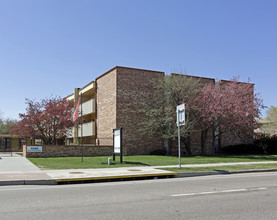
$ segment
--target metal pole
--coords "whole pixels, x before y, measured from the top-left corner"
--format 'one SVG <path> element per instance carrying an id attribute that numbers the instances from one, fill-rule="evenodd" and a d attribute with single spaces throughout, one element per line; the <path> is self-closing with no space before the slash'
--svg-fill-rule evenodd
<path id="1" fill-rule="evenodd" d="M 180 130 L 179 115 L 179 109 L 177 112 L 177 117 L 178 131 L 178 146 L 179 160 L 179 168 L 181 168 L 181 154 L 180 139 Z"/>
<path id="2" fill-rule="evenodd" d="M 120 128 L 120 163 L 124 162 L 123 161 L 122 156 L 123 153 L 122 150 L 122 128 Z"/>
<path id="3" fill-rule="evenodd" d="M 83 145 L 83 119 L 82 104 L 82 92 L 81 95 L 81 101 L 80 99 L 81 105 L 81 143 L 82 153 L 82 157 L 81 161 L 83 162 L 83 156 L 84 152 Z"/>
<path id="4" fill-rule="evenodd" d="M 116 129 L 113 129 L 113 161 L 115 161 L 115 157 L 114 148 L 114 130 Z"/>

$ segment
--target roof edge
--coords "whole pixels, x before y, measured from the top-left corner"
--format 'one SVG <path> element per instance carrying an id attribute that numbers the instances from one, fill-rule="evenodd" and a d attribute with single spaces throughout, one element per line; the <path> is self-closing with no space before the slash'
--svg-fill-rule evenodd
<path id="1" fill-rule="evenodd" d="M 172 73 L 169 75 L 180 75 L 194 78 L 206 79 L 215 81 L 215 78 L 204 77 L 191 75 L 186 74 Z"/>
<path id="2" fill-rule="evenodd" d="M 152 72 L 163 73 L 164 75 L 164 72 L 160 71 L 150 70 L 138 68 L 134 68 L 121 66 L 116 66 L 112 68 L 96 78 L 95 81 L 104 76 L 110 72 L 116 69 L 125 69 L 136 70 L 147 71 Z"/>

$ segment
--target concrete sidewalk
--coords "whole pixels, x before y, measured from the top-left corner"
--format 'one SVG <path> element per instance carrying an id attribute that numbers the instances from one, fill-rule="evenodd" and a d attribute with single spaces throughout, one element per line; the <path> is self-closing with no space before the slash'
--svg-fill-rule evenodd
<path id="1" fill-rule="evenodd" d="M 105 180 L 122 179 L 139 178 L 169 176 L 175 176 L 179 173 L 157 169 L 150 167 L 123 167 L 121 168 L 106 168 L 100 169 L 102 168 L 94 169 L 78 169 L 56 170 L 44 170 L 45 173 L 53 178 L 57 183 L 62 182 L 85 181 L 92 180 L 90 181 L 97 180 Z"/>
<path id="2" fill-rule="evenodd" d="M 77 169 L 55 170 L 41 170 L 24 157 L 16 157 L 3 157 L 0 160 L 0 185 L 27 185 L 36 184 L 34 185 L 43 184 L 55 184 L 63 182 L 73 182 L 96 181 L 108 181 L 126 179 L 150 178 L 167 177 L 177 177 L 178 173 L 157 169 L 155 168 L 167 168 L 178 167 L 178 165 L 163 166 L 139 167 L 106 168 L 102 169 Z M 192 164 L 182 165 L 182 167 L 204 167 L 233 165 L 262 164 L 277 163 L 277 161 L 265 161 L 261 162 L 251 162 L 229 163 L 203 164 Z M 202 172 L 200 173 L 184 173 L 178 176 L 192 176 L 200 175 L 223 174 L 222 172 Z"/>
<path id="3" fill-rule="evenodd" d="M 14 153 L 13 152 L 13 156 L 11 156 L 1 155 L 0 164 L 0 185 L 16 185 L 33 184 L 31 183 L 38 184 L 49 184 L 54 183 L 53 179 L 44 172 L 41 170 L 27 159 L 18 155 Z"/>
<path id="4" fill-rule="evenodd" d="M 178 168 L 178 165 L 169 165 L 165 166 L 154 166 L 146 167 L 148 166 L 138 167 L 131 167 L 113 168 L 81 169 L 75 169 L 53 170 L 44 170 L 45 173 L 50 176 L 54 179 L 56 183 L 63 182 L 67 182 L 95 180 L 106 180 L 119 179 L 136 178 L 145 177 L 178 176 L 179 173 L 162 170 L 156 168 Z M 277 163 L 277 161 L 265 161 L 261 162 L 248 162 L 226 163 L 200 164 L 190 164 L 182 165 L 182 167 L 208 167 L 234 165 L 262 164 Z M 180 176 L 184 177 L 185 176 L 208 175 L 215 174 L 226 174 L 227 172 L 218 171 L 220 172 L 195 172 L 183 173 Z"/>

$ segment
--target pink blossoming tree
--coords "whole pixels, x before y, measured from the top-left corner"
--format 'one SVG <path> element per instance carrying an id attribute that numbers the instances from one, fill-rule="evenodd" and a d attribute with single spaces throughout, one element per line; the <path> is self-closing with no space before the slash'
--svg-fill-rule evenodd
<path id="1" fill-rule="evenodd" d="M 70 119 L 72 113 L 73 103 L 61 98 L 51 98 L 47 99 L 42 99 L 40 102 L 32 100 L 26 99 L 26 105 L 27 105 L 25 114 L 19 114 L 20 120 L 13 128 L 11 132 L 25 138 L 37 138 L 42 140 L 45 145 L 50 145 L 56 142 L 57 138 L 62 138 L 66 135 L 67 129 L 73 126 L 73 124 Z"/>
<path id="2" fill-rule="evenodd" d="M 199 90 L 195 98 L 190 103 L 191 108 L 194 109 L 194 118 L 197 127 L 201 132 L 201 150 L 202 154 L 206 153 L 206 146 L 207 135 L 210 130 L 213 134 L 213 143 L 216 137 L 226 132 L 231 133 L 237 137 L 241 138 L 250 137 L 253 135 L 254 128 L 257 126 L 255 118 L 259 117 L 261 108 L 264 108 L 262 101 L 258 94 L 254 93 L 254 85 L 249 82 L 244 83 L 238 82 L 236 78 L 229 81 L 220 81 L 215 84 L 210 84 L 206 85 Z M 220 148 L 220 140 L 219 142 L 219 150 Z"/>

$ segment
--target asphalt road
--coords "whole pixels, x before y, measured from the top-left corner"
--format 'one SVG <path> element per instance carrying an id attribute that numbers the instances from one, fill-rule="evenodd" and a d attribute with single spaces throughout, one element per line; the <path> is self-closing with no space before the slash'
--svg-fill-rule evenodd
<path id="1" fill-rule="evenodd" d="M 50 219 L 122 219 L 216 219 L 277 219 L 277 172 L 271 173 L 260 173 L 212 176 L 171 179 L 123 182 L 65 185 L 47 186 L 0 186 L 0 219 L 21 219 L 35 220 Z"/>

